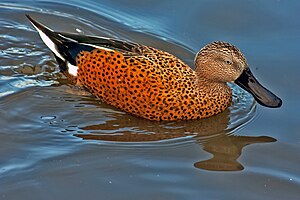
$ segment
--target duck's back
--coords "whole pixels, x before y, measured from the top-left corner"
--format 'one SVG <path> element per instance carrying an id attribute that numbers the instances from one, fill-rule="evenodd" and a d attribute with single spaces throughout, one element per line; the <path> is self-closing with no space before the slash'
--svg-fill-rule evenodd
<path id="1" fill-rule="evenodd" d="M 200 109 L 205 104 L 205 98 L 199 98 L 199 92 L 196 85 L 196 76 L 194 71 L 187 65 L 179 59 L 168 53 L 150 47 L 141 46 L 134 52 L 119 52 L 114 50 L 102 49 L 97 49 L 90 51 L 83 51 L 76 57 L 76 64 L 78 67 L 77 82 L 89 90 L 94 95 L 103 100 L 107 103 L 135 115 L 154 120 L 166 120 L 193 119 L 205 116 Z"/>

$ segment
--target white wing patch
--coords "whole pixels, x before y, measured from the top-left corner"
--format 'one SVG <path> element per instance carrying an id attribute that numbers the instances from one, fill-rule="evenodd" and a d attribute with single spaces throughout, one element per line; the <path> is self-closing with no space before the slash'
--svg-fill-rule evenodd
<path id="1" fill-rule="evenodd" d="M 67 64 L 68 68 L 68 73 L 74 76 L 77 76 L 78 67 L 74 65 L 73 65 L 68 62 Z"/>
<path id="2" fill-rule="evenodd" d="M 47 35 L 40 30 L 32 23 L 33 26 L 35 27 L 44 43 L 45 43 L 52 52 L 58 57 L 64 61 L 65 61 L 65 60 L 59 52 L 57 51 L 56 46 Z"/>

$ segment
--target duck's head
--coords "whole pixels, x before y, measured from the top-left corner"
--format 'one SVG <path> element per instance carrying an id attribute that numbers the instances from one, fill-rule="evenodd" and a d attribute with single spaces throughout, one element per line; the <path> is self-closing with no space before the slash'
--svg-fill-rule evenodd
<path id="1" fill-rule="evenodd" d="M 273 108 L 280 107 L 282 103 L 281 99 L 260 84 L 253 75 L 242 52 L 236 47 L 228 43 L 224 42 L 213 42 L 208 44 L 201 49 L 196 56 L 195 61 L 195 69 L 198 74 L 209 82 L 222 83 L 233 82 L 252 94 L 258 103 L 264 106 Z"/>

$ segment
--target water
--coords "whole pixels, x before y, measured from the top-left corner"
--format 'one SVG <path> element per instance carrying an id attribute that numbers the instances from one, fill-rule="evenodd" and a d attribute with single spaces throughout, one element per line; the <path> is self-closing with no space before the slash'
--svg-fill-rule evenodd
<path id="1" fill-rule="evenodd" d="M 300 91 L 298 82 L 300 41 L 299 2 L 295 1 L 225 1 L 159 1 L 87 1 L 70 0 L 64 1 L 0 1 L 0 114 L 0 199 L 139 199 L 224 199 L 300 199 L 300 169 L 299 103 Z M 154 122 L 134 117 L 96 100 L 88 93 L 72 85 L 58 70 L 55 60 L 26 19 L 24 14 L 30 14 L 35 18 L 56 30 L 84 34 L 98 35 L 133 41 L 149 45 L 171 52 L 192 66 L 194 55 L 204 44 L 216 40 L 225 40 L 238 46 L 245 53 L 253 72 L 262 83 L 283 99 L 284 105 L 279 109 L 264 108 L 256 104 L 251 96 L 233 84 L 234 100 L 231 107 L 219 115 L 203 120 L 180 122 Z"/>

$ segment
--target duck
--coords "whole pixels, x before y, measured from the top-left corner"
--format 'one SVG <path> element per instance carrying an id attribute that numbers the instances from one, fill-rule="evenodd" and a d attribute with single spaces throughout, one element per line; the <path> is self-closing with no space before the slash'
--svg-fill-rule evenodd
<path id="1" fill-rule="evenodd" d="M 211 42 L 199 50 L 194 59 L 194 69 L 172 54 L 152 47 L 127 41 L 103 37 L 60 32 L 56 32 L 35 20 L 31 16 L 25 15 L 40 35 L 42 40 L 52 52 L 59 66 L 60 70 L 72 83 L 85 89 L 98 99 L 118 109 L 135 116 L 158 121 L 170 121 L 200 119 L 210 117 L 221 113 L 231 105 L 232 99 L 232 90 L 227 83 L 231 82 L 235 83 L 251 94 L 260 105 L 271 108 L 279 108 L 282 104 L 282 100 L 259 83 L 251 71 L 244 55 L 237 47 L 227 42 L 219 41 Z"/>

